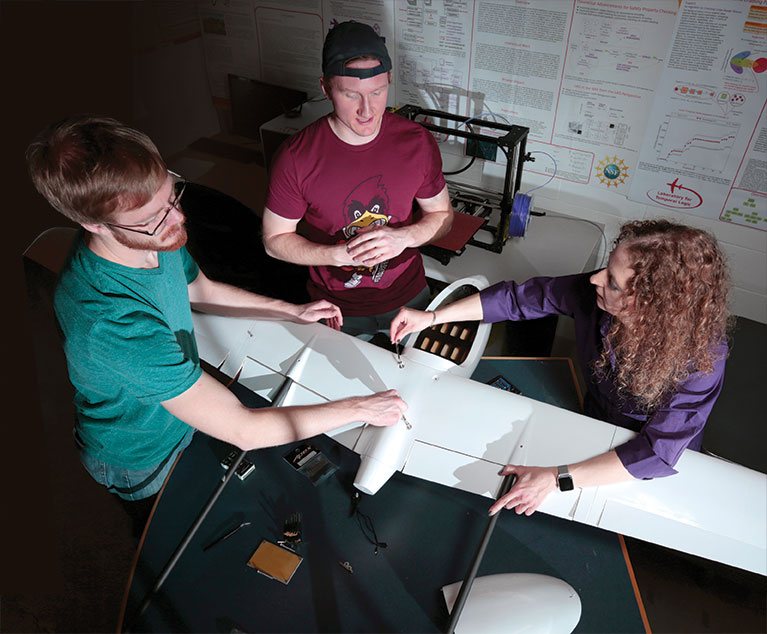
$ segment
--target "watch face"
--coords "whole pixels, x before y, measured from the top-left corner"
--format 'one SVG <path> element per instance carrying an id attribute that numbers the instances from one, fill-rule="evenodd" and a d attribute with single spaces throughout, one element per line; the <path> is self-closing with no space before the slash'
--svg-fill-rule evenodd
<path id="1" fill-rule="evenodd" d="M 574 486 L 572 478 L 569 474 L 563 474 L 558 476 L 558 483 L 560 491 L 570 491 L 574 489 Z"/>

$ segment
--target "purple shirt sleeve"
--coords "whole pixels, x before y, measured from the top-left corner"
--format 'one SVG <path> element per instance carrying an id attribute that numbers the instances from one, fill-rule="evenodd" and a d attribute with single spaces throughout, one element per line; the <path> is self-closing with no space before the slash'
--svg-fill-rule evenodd
<path id="1" fill-rule="evenodd" d="M 711 374 L 695 373 L 682 383 L 664 406 L 655 411 L 636 437 L 617 447 L 616 452 L 623 465 L 633 477 L 640 479 L 668 476 L 678 472 L 673 468 L 685 448 L 699 449 L 702 438 L 703 429 L 716 400 L 722 390 L 727 346 L 723 344 L 716 349 L 722 357 L 714 363 L 714 369 Z"/>
<path id="2" fill-rule="evenodd" d="M 606 314 L 597 308 L 588 273 L 554 278 L 544 277 L 533 278 L 521 284 L 512 281 L 498 283 L 481 291 L 480 296 L 483 312 L 483 321 L 493 323 L 505 320 L 517 321 L 559 314 L 574 317 L 579 360 L 590 396 L 597 409 L 588 414 L 610 423 L 639 431 L 637 436 L 615 449 L 619 459 L 633 477 L 641 480 L 677 474 L 674 467 L 685 448 L 700 449 L 704 425 L 722 388 L 727 350 L 726 342 L 716 346 L 717 357 L 712 374 L 694 373 L 679 385 L 675 393 L 644 422 L 645 416 L 634 409 L 633 405 L 620 398 L 612 384 L 595 379 L 591 373 L 591 365 L 600 353 L 604 331 L 602 327 Z"/>
<path id="3" fill-rule="evenodd" d="M 558 277 L 537 277 L 520 284 L 510 281 L 497 283 L 481 291 L 480 296 L 483 312 L 483 322 L 493 323 L 505 320 L 515 321 L 539 318 L 554 314 L 574 316 L 575 306 L 580 300 L 578 293 L 573 292 L 575 286 L 584 277 L 581 275 Z"/>

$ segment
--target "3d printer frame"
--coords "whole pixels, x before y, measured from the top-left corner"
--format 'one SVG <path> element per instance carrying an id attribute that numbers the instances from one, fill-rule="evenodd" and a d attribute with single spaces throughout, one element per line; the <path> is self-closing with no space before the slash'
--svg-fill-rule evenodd
<path id="1" fill-rule="evenodd" d="M 458 202 L 472 210 L 470 214 L 486 218 L 479 230 L 489 231 L 493 237 L 492 242 L 483 242 L 472 237 L 467 243 L 499 254 L 507 242 L 514 198 L 520 187 L 524 161 L 533 160 L 525 151 L 529 128 L 523 126 L 511 125 L 424 108 L 416 105 L 405 105 L 392 110 L 396 113 L 418 123 L 430 131 L 450 136 L 461 137 L 478 145 L 484 143 L 500 149 L 507 158 L 503 189 L 500 195 L 484 193 L 482 197 L 471 191 L 484 191 L 461 183 L 448 182 L 451 198 L 455 207 Z M 453 256 L 460 255 L 465 249 L 465 245 L 460 251 L 452 251 L 431 245 L 425 245 L 421 251 L 446 265 Z M 432 122 L 440 119 L 465 125 L 463 129 L 446 127 Z M 495 208 L 501 212 L 497 225 L 490 224 L 490 214 Z M 494 136 L 476 131 L 483 128 L 502 132 L 501 136 Z"/>

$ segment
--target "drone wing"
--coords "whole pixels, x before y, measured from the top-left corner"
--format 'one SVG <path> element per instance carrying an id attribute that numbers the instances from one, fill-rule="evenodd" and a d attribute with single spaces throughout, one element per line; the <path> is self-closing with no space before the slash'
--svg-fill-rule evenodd
<path id="1" fill-rule="evenodd" d="M 294 361 L 312 345 L 287 405 L 307 405 L 395 388 L 408 404 L 407 421 L 381 429 L 361 422 L 332 432 L 333 438 L 360 454 L 377 474 L 367 481 L 358 473 L 372 494 L 396 471 L 495 499 L 501 480 L 499 469 L 506 463 L 551 465 L 574 463 L 603 453 L 633 437 L 633 432 L 453 374 L 424 354 L 405 354 L 401 369 L 393 353 L 318 324 L 303 325 L 274 321 L 250 321 L 195 313 L 194 318 L 200 356 L 263 397 L 271 399 Z M 767 575 L 767 475 L 693 451 L 686 451 L 677 465 L 679 473 L 673 477 L 584 488 L 548 496 L 540 511 L 613 531 Z"/>

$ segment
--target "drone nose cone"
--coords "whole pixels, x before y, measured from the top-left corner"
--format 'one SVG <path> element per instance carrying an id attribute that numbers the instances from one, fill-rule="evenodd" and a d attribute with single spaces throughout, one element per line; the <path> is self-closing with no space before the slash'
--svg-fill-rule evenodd
<path id="1" fill-rule="evenodd" d="M 360 465 L 355 478 L 354 483 L 355 488 L 366 494 L 373 495 L 387 482 L 394 473 L 396 469 L 389 464 L 368 455 L 362 455 Z"/>

